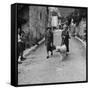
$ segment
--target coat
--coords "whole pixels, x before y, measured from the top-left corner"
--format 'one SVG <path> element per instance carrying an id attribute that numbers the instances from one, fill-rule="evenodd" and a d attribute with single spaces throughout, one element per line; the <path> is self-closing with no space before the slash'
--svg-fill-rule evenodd
<path id="1" fill-rule="evenodd" d="M 62 35 L 62 44 L 66 44 L 65 45 L 69 44 L 69 38 L 70 40 L 69 32 L 67 31 L 63 31 L 61 37 Z"/>
<path id="2" fill-rule="evenodd" d="M 45 44 L 47 48 L 47 51 L 52 51 L 53 41 L 53 32 L 51 31 L 47 31 L 45 34 Z"/>

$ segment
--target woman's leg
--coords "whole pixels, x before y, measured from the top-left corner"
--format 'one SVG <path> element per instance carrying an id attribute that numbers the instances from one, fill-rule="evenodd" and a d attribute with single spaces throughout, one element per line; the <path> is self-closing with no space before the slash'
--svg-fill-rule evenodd
<path id="1" fill-rule="evenodd" d="M 22 41 L 21 46 L 21 55 L 20 53 L 21 57 L 21 60 L 25 60 L 24 56 L 23 58 L 24 47 L 25 49 L 24 44 Z"/>
<path id="2" fill-rule="evenodd" d="M 47 60 L 49 57 L 49 51 L 47 51 Z"/>
<path id="3" fill-rule="evenodd" d="M 49 47 L 50 46 L 46 45 L 47 54 L 47 58 L 49 58 Z"/>
<path id="4" fill-rule="evenodd" d="M 66 49 L 68 49 L 66 51 L 68 56 L 69 52 L 69 43 L 67 43 L 66 45 Z"/>
<path id="5" fill-rule="evenodd" d="M 69 52 L 69 44 L 67 44 L 67 52 Z"/>
<path id="6" fill-rule="evenodd" d="M 53 46 L 50 47 L 51 55 L 53 55 L 53 49 L 52 51 Z"/>

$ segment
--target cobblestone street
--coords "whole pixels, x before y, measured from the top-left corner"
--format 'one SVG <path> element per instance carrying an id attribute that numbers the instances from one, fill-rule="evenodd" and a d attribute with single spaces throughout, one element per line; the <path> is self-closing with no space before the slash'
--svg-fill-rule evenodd
<path id="1" fill-rule="evenodd" d="M 22 85 L 25 84 L 32 84 L 49 83 L 64 82 L 81 81 L 85 81 L 86 79 L 86 49 L 81 42 L 77 39 L 73 37 L 71 37 L 70 42 L 70 54 L 62 59 L 62 57 L 59 52 L 55 52 L 54 50 L 54 55 L 52 56 L 48 59 L 46 59 L 47 54 L 46 51 L 45 43 L 43 43 L 37 47 L 37 49 L 33 51 L 28 55 L 26 59 L 22 64 L 18 64 L 18 84 Z M 57 41 L 58 43 L 58 40 Z"/>

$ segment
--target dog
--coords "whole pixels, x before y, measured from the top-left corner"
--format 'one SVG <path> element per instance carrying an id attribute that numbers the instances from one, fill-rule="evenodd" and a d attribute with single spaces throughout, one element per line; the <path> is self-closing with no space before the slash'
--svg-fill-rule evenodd
<path id="1" fill-rule="evenodd" d="M 66 45 L 57 46 L 53 45 L 53 50 L 55 50 L 55 51 L 60 53 L 62 56 L 66 56 Z"/>

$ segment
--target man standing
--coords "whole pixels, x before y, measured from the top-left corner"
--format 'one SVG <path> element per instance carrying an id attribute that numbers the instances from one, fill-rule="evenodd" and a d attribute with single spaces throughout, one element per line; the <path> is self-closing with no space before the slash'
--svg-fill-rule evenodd
<path id="1" fill-rule="evenodd" d="M 48 27 L 46 32 L 45 35 L 45 43 L 47 51 L 47 60 L 49 57 L 49 50 L 51 53 L 52 56 L 53 54 L 53 49 L 52 51 L 53 41 L 53 33 L 51 29 L 51 27 Z"/>
<path id="2" fill-rule="evenodd" d="M 68 26 L 64 25 L 64 29 L 61 36 L 62 36 L 62 45 L 65 44 L 66 45 L 67 53 L 68 55 L 69 53 L 69 42 L 70 36 L 69 35 Z"/>

